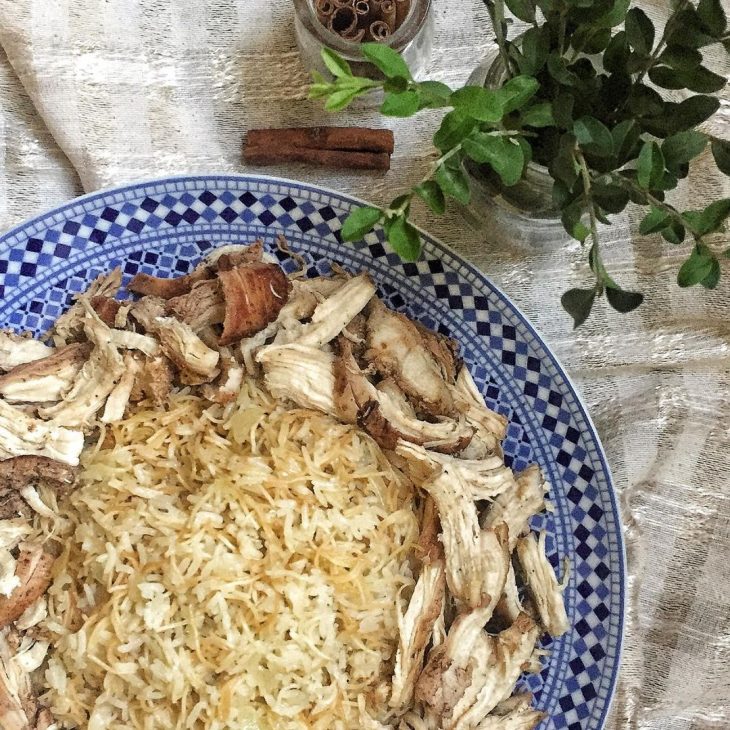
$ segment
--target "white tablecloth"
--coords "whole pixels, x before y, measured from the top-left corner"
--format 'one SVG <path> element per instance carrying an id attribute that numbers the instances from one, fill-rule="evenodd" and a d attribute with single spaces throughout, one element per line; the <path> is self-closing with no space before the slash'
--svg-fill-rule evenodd
<path id="1" fill-rule="evenodd" d="M 583 392 L 606 448 L 623 506 L 630 570 L 628 620 L 622 671 L 608 727 L 658 730 L 728 728 L 730 719 L 730 265 L 717 291 L 678 290 L 674 276 L 687 250 L 630 233 L 627 218 L 619 221 L 605 247 L 607 260 L 619 280 L 646 293 L 646 304 L 630 316 L 620 316 L 601 303 L 587 325 L 574 333 L 559 304 L 560 293 L 570 286 L 589 285 L 590 277 L 579 244 L 531 249 L 490 244 L 488 231 L 470 229 L 457 212 L 441 218 L 420 217 L 420 223 L 477 264 L 516 301 L 545 336 Z M 90 190 L 173 173 L 241 172 L 240 138 L 247 127 L 335 123 L 386 124 L 395 130 L 397 150 L 387 176 L 291 166 L 266 171 L 314 182 L 384 203 L 397 190 L 421 178 L 433 157 L 430 137 L 440 115 L 434 111 L 406 121 L 382 120 L 370 111 L 330 117 L 306 97 L 307 74 L 300 63 L 294 37 L 291 4 L 285 0 L 177 0 L 0 0 L 0 229 Z M 477 0 L 433 0 L 437 26 L 432 76 L 453 84 L 464 82 L 491 42 L 484 5 Z M 692 177 L 680 194 L 697 208 L 711 196 L 730 195 L 728 179 L 706 170 Z M 713 129 L 730 139 L 730 103 L 726 97 Z M 655 0 L 649 11 L 659 16 L 665 0 Z"/>

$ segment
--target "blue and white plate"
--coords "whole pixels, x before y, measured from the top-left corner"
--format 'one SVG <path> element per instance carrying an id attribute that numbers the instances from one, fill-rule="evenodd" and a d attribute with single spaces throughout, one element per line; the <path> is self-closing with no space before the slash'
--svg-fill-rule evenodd
<path id="1" fill-rule="evenodd" d="M 602 728 L 616 681 L 622 635 L 625 581 L 624 551 L 616 497 L 599 438 L 571 382 L 547 346 L 510 300 L 476 269 L 425 233 L 422 259 L 406 264 L 385 245 L 382 230 L 371 233 L 356 245 L 341 244 L 339 230 L 344 219 L 357 201 L 334 192 L 292 181 L 254 176 L 214 176 L 168 179 L 86 196 L 19 226 L 0 238 L 0 326 L 42 334 L 69 304 L 74 293 L 83 290 L 99 274 L 121 264 L 127 279 L 139 271 L 160 276 L 185 274 L 211 248 L 226 242 L 250 242 L 259 236 L 290 271 L 296 265 L 275 247 L 276 234 L 284 233 L 292 248 L 305 256 L 312 274 L 328 272 L 332 261 L 354 270 L 369 270 L 389 305 L 460 341 L 463 354 L 490 407 L 508 416 L 510 424 L 503 451 L 515 470 L 537 461 L 549 478 L 555 513 L 535 519 L 535 527 L 547 528 L 549 557 L 556 567 L 563 555 L 570 558 L 570 580 L 565 594 L 572 630 L 557 641 L 544 640 L 551 652 L 541 673 L 520 680 L 535 694 L 538 705 L 550 714 L 543 727 L 592 730 Z"/>

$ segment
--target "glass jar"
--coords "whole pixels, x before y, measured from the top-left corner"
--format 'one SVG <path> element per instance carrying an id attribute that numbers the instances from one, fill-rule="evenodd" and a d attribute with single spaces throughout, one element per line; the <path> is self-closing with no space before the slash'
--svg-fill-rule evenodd
<path id="1" fill-rule="evenodd" d="M 304 64 L 310 70 L 326 71 L 320 55 L 323 47 L 327 47 L 335 51 L 349 62 L 355 75 L 379 78 L 379 73 L 372 64 L 367 62 L 360 50 L 360 41 L 347 40 L 327 28 L 318 18 L 314 0 L 293 0 L 295 11 L 295 29 L 297 41 Z M 408 13 L 400 25 L 385 43 L 402 54 L 415 79 L 423 78 L 432 51 L 433 33 L 433 19 L 431 11 L 431 0 L 411 0 Z"/>
<path id="2" fill-rule="evenodd" d="M 559 209 L 553 204 L 552 193 L 553 181 L 546 167 L 533 162 L 528 164 L 522 180 L 512 187 L 500 186 L 494 175 L 478 164 L 468 161 L 465 166 L 470 178 L 471 201 L 466 211 L 466 217 L 473 226 L 482 228 L 485 221 L 489 221 L 490 239 L 499 244 L 520 242 L 527 245 L 562 245 L 569 237 L 562 225 Z M 467 81 L 471 85 L 496 88 L 506 79 L 503 61 L 495 50 L 477 67 Z"/>

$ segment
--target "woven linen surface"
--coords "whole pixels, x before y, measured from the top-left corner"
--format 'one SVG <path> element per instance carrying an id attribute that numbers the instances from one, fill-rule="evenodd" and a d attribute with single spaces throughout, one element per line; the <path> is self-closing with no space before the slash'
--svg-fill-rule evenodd
<path id="1" fill-rule="evenodd" d="M 621 216 L 605 236 L 605 258 L 619 282 L 645 292 L 647 302 L 633 315 L 620 316 L 601 303 L 585 326 L 574 332 L 558 301 L 565 288 L 591 284 L 585 256 L 577 243 L 496 244 L 485 224 L 471 224 L 456 210 L 440 219 L 420 214 L 419 222 L 485 271 L 524 310 L 579 385 L 606 448 L 622 504 L 629 563 L 627 628 L 622 668 L 608 728 L 676 729 L 730 727 L 730 303 L 730 265 L 716 291 L 677 289 L 675 272 L 688 251 L 634 233 L 640 212 Z M 440 116 L 433 111 L 405 121 L 380 119 L 372 110 L 360 110 L 330 117 L 306 97 L 307 73 L 300 61 L 294 37 L 292 5 L 286 0 L 0 0 L 0 229 L 90 190 L 171 174 L 258 171 L 241 163 L 240 139 L 246 128 L 324 123 L 389 125 L 396 131 L 396 152 L 388 174 L 331 171 L 295 165 L 258 170 L 323 185 L 384 203 L 400 189 L 422 178 L 434 158 L 430 138 Z M 491 32 L 482 3 L 477 0 L 434 0 L 435 38 L 431 75 L 452 85 L 463 83 L 491 46 Z M 729 183 L 704 161 L 677 196 L 681 204 L 698 207 L 712 197 L 730 195 Z M 730 101 L 726 98 L 712 125 L 714 133 L 730 138 Z M 665 0 L 644 5 L 660 23 Z"/>

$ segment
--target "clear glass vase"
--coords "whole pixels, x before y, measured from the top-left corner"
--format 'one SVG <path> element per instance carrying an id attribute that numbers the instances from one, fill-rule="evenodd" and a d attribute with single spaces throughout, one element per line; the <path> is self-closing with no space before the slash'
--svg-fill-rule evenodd
<path id="1" fill-rule="evenodd" d="M 487 222 L 491 242 L 498 243 L 518 243 L 543 247 L 547 245 L 560 246 L 570 238 L 561 224 L 559 209 L 553 204 L 552 193 L 553 181 L 545 167 L 535 163 L 529 163 L 522 180 L 512 187 L 501 186 L 492 174 L 476 163 L 468 162 L 465 167 L 470 178 L 471 200 L 465 212 L 468 221 L 475 227 L 484 228 Z M 495 88 L 505 79 L 505 68 L 496 50 L 477 67 L 468 80 L 468 84 Z"/>
<path id="2" fill-rule="evenodd" d="M 327 47 L 335 51 L 349 62 L 356 75 L 382 78 L 376 68 L 366 60 L 360 50 L 360 41 L 347 40 L 329 29 L 318 19 L 314 0 L 293 0 L 295 15 L 295 30 L 298 44 L 303 62 L 308 70 L 317 70 L 324 74 L 326 70 L 321 58 L 322 47 Z M 432 51 L 434 24 L 431 9 L 431 0 L 411 0 L 407 15 L 401 24 L 385 43 L 400 53 L 408 64 L 415 79 L 419 79 L 424 77 Z"/>

